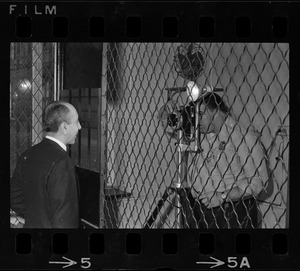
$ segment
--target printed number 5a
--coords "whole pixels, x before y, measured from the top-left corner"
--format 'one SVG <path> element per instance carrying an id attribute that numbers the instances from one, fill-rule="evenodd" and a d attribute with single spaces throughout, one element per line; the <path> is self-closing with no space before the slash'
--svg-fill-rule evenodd
<path id="1" fill-rule="evenodd" d="M 230 268 L 236 268 L 238 265 L 237 257 L 228 257 L 228 265 L 226 265 Z M 250 268 L 250 265 L 247 257 L 243 257 L 240 263 L 239 269 L 240 268 L 241 268 L 245 267 Z"/>
<path id="2" fill-rule="evenodd" d="M 81 267 L 85 269 L 87 269 L 91 267 L 91 265 L 90 258 L 81 258 Z"/>

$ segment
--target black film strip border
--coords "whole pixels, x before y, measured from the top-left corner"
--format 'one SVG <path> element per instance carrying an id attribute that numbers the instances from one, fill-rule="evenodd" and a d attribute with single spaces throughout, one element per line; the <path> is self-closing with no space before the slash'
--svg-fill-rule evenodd
<path id="1" fill-rule="evenodd" d="M 293 5 L 283 2 L 277 2 L 273 3 L 263 2 L 258 5 L 249 2 L 239 3 L 235 2 L 225 3 L 215 2 L 211 3 L 177 2 L 125 2 L 120 3 L 116 2 L 94 3 L 92 2 L 88 4 L 77 2 L 70 8 L 70 4 L 55 2 L 48 4 L 41 3 L 29 4 L 17 2 L 7 5 L 6 9 L 10 22 L 10 36 L 17 41 L 25 41 L 50 39 L 54 41 L 137 41 L 153 40 L 169 42 L 186 40 L 193 41 L 197 40 L 210 41 L 232 41 L 245 42 L 258 40 L 271 41 L 275 39 L 282 42 L 287 41 L 290 36 L 290 22 L 289 11 L 293 9 Z"/>
<path id="2" fill-rule="evenodd" d="M 7 261 L 0 266 L 9 269 L 20 269 L 29 267 L 34 269 L 55 267 L 54 262 L 72 262 L 76 269 L 85 264 L 82 259 L 88 259 L 92 268 L 117 269 L 134 267 L 140 269 L 168 267 L 182 269 L 198 269 L 212 266 L 218 261 L 223 268 L 266 269 L 295 269 L 299 263 L 296 252 L 300 250 L 300 241 L 294 238 L 296 231 L 260 230 L 249 230 L 233 231 L 229 230 L 207 231 L 190 230 L 182 232 L 174 230 L 150 230 L 146 231 L 136 230 L 102 230 L 96 231 L 84 230 L 79 233 L 75 230 L 58 230 L 48 231 L 24 230 L 20 232 L 15 230 L 8 236 L 1 236 L 1 244 L 6 246 L 6 250 L 13 256 L 14 261 Z"/>
<path id="3" fill-rule="evenodd" d="M 180 3 L 161 2 L 131 3 L 125 1 L 121 3 L 115 2 L 97 3 L 58 3 L 20 2 L 0 3 L 0 26 L 2 34 L 1 55 L 1 73 L 5 83 L 9 78 L 9 41 L 21 42 L 44 41 L 64 42 L 71 41 L 86 41 L 90 42 L 115 41 L 149 42 L 153 41 L 174 42 L 189 41 L 218 42 L 290 42 L 291 84 L 291 96 L 297 99 L 291 99 L 291 111 L 296 110 L 299 97 L 297 90 L 299 83 L 297 62 L 300 56 L 298 52 L 300 25 L 298 13 L 300 5 L 294 2 L 234 3 L 196 3 L 192 2 Z M 83 230 L 78 231 L 70 230 L 43 230 L 9 229 L 9 196 L 2 191 L 9 189 L 8 183 L 2 183 L 1 206 L 6 208 L 7 214 L 1 217 L 0 244 L 0 269 L 49 269 L 56 268 L 61 269 L 62 265 L 49 263 L 63 261 L 62 256 L 77 263 L 70 268 L 85 269 L 90 263 L 90 268 L 153 268 L 168 267 L 182 269 L 199 269 L 210 266 L 200 262 L 213 262 L 213 258 L 225 263 L 219 266 L 225 268 L 248 269 L 246 257 L 251 268 L 272 269 L 300 269 L 300 240 L 297 201 L 297 192 L 300 186 L 295 182 L 291 183 L 291 202 L 296 204 L 291 204 L 291 230 L 217 230 L 213 231 L 177 230 L 101 230 L 97 231 Z M 8 108 L 2 107 L 1 115 L 5 121 Z M 291 179 L 298 180 L 297 172 L 291 170 Z M 9 173 L 1 172 L 1 179 L 8 179 Z M 291 161 L 292 168 L 298 167 L 296 159 Z M 297 142 L 292 140 L 293 150 L 297 149 Z M 17 5 L 13 9 L 10 15 L 10 5 Z M 291 133 L 296 132 L 291 125 Z M 10 141 L 2 135 L 4 141 Z M 53 5 L 56 9 L 54 15 Z"/>

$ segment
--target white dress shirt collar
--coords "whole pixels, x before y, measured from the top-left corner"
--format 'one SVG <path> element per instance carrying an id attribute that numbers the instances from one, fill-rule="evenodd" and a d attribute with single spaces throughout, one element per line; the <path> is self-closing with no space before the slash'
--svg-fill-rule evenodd
<path id="1" fill-rule="evenodd" d="M 67 149 L 66 145 L 57 139 L 51 136 L 48 136 L 47 134 L 46 138 L 55 142 L 61 146 L 66 152 L 67 150 Z"/>

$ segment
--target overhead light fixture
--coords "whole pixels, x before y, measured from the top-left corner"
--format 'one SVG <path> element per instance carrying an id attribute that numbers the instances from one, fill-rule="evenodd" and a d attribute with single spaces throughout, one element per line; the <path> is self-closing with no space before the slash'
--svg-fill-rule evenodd
<path id="1" fill-rule="evenodd" d="M 20 80 L 18 84 L 18 88 L 20 92 L 25 93 L 31 90 L 31 86 L 32 86 L 30 81 L 27 79 L 23 79 L 21 80 Z"/>

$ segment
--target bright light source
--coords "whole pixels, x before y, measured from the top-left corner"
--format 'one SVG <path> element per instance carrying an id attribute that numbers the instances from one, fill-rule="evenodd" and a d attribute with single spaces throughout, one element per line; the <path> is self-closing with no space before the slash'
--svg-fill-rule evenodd
<path id="1" fill-rule="evenodd" d="M 24 80 L 20 80 L 18 86 L 19 91 L 23 93 L 24 93 L 30 90 L 31 88 L 31 82 L 27 79 L 22 79 Z"/>
<path id="2" fill-rule="evenodd" d="M 196 83 L 193 81 L 189 81 L 186 88 L 188 97 L 191 101 L 196 101 L 200 96 L 200 90 Z"/>

